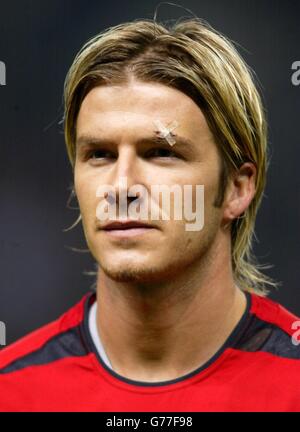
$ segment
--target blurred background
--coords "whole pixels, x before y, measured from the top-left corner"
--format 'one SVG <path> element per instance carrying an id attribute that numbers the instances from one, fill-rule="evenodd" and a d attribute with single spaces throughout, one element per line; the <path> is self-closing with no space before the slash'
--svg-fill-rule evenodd
<path id="1" fill-rule="evenodd" d="M 94 260 L 89 253 L 73 251 L 87 248 L 80 223 L 72 231 L 64 232 L 78 217 L 78 211 L 67 207 L 72 181 L 72 172 L 65 149 L 62 127 L 59 123 L 63 115 L 62 98 L 64 79 L 74 57 L 85 41 L 106 28 L 127 21 L 140 18 L 152 18 L 158 5 L 157 21 L 171 20 L 191 16 L 186 7 L 237 43 L 238 50 L 257 75 L 264 98 L 269 122 L 270 165 L 265 196 L 257 218 L 254 251 L 260 263 L 274 265 L 265 272 L 282 283 L 278 291 L 274 291 L 269 295 L 300 317 L 300 228 L 300 175 L 299 170 L 300 140 L 300 78 L 292 83 L 292 64 L 300 59 L 300 0 L 281 1 L 277 0 L 181 0 L 172 5 L 152 0 L 111 0 L 107 2 L 96 0 L 21 0 L 0 3 L 0 60 L 6 65 L 6 86 L 0 86 L 0 272 L 1 276 L 0 297 L 0 320 L 6 324 L 7 344 L 57 317 L 78 301 L 93 285 L 94 277 L 86 273 L 96 270 Z M 71 201 L 68 205 L 76 207 L 76 201 Z"/>

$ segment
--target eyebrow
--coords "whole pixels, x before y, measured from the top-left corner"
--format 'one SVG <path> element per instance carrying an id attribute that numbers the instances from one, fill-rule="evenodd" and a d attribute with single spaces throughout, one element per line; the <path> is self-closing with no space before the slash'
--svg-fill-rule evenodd
<path id="1" fill-rule="evenodd" d="M 172 147 L 167 141 L 166 138 L 156 135 L 152 135 L 141 138 L 136 141 L 137 145 L 157 144 L 161 145 L 165 145 L 172 148 L 179 148 L 183 150 L 192 150 L 195 144 L 188 138 L 175 134 L 171 132 L 171 136 L 175 138 L 176 142 Z M 90 135 L 82 134 L 76 141 L 76 148 L 79 149 L 80 147 L 92 145 L 97 145 L 114 146 L 116 143 L 112 140 L 98 137 Z"/>

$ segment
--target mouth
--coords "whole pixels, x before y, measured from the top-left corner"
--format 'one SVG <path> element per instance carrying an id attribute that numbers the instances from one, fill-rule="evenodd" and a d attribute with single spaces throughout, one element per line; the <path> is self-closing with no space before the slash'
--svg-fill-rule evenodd
<path id="1" fill-rule="evenodd" d="M 145 234 L 154 231 L 156 228 L 152 225 L 144 223 L 137 221 L 116 221 L 107 224 L 101 228 L 102 231 L 111 236 L 118 237 L 130 237 Z"/>

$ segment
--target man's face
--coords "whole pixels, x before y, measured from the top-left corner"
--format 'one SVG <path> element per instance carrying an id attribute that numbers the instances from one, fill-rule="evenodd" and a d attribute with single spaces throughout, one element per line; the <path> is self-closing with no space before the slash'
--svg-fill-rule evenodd
<path id="1" fill-rule="evenodd" d="M 218 192 L 220 168 L 220 160 L 216 146 L 204 116 L 199 108 L 188 96 L 177 90 L 158 83 L 144 83 L 133 81 L 127 86 L 99 86 L 92 89 L 85 98 L 78 113 L 76 140 L 76 157 L 74 175 L 75 189 L 81 212 L 84 231 L 89 249 L 103 271 L 111 278 L 119 281 L 147 283 L 156 280 L 167 280 L 173 278 L 188 265 L 201 260 L 216 239 L 222 218 L 222 210 L 217 208 L 213 204 Z M 150 224 L 152 228 L 118 231 L 102 229 L 111 221 L 100 221 L 96 215 L 97 205 L 105 199 L 95 195 L 99 186 L 110 185 L 116 190 L 116 198 L 124 185 L 121 178 L 126 178 L 128 188 L 134 185 L 142 185 L 149 193 L 149 204 L 151 200 L 151 189 L 152 185 L 180 186 L 182 190 L 184 185 L 191 185 L 194 192 L 197 185 L 204 185 L 204 227 L 198 231 L 188 231 L 186 228 L 187 220 L 183 217 L 180 221 L 171 216 L 170 220 L 148 220 L 141 221 Z M 158 118 L 165 127 L 176 120 L 177 126 L 173 131 L 176 143 L 171 146 L 166 138 L 161 139 L 161 145 L 153 140 L 159 132 L 154 123 Z M 182 144 L 179 137 L 185 138 L 189 143 Z M 98 139 L 102 143 L 91 143 L 93 138 Z"/>

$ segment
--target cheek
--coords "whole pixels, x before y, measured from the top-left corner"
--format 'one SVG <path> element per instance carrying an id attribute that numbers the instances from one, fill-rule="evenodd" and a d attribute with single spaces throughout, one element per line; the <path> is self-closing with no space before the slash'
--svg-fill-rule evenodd
<path id="1" fill-rule="evenodd" d="M 96 186 L 89 179 L 78 175 L 74 177 L 74 185 L 79 205 L 80 209 L 83 219 L 85 219 L 93 217 L 95 212 L 97 196 L 96 198 Z"/>
<path id="2" fill-rule="evenodd" d="M 207 251 L 215 235 L 216 230 L 214 228 L 211 224 L 205 225 L 200 231 L 186 231 L 184 223 L 177 222 L 173 222 L 168 233 L 167 239 L 160 245 L 157 245 L 157 251 L 161 247 L 164 252 L 160 254 L 160 259 L 163 257 L 168 260 L 177 262 L 181 265 L 185 265 L 197 259 Z"/>

